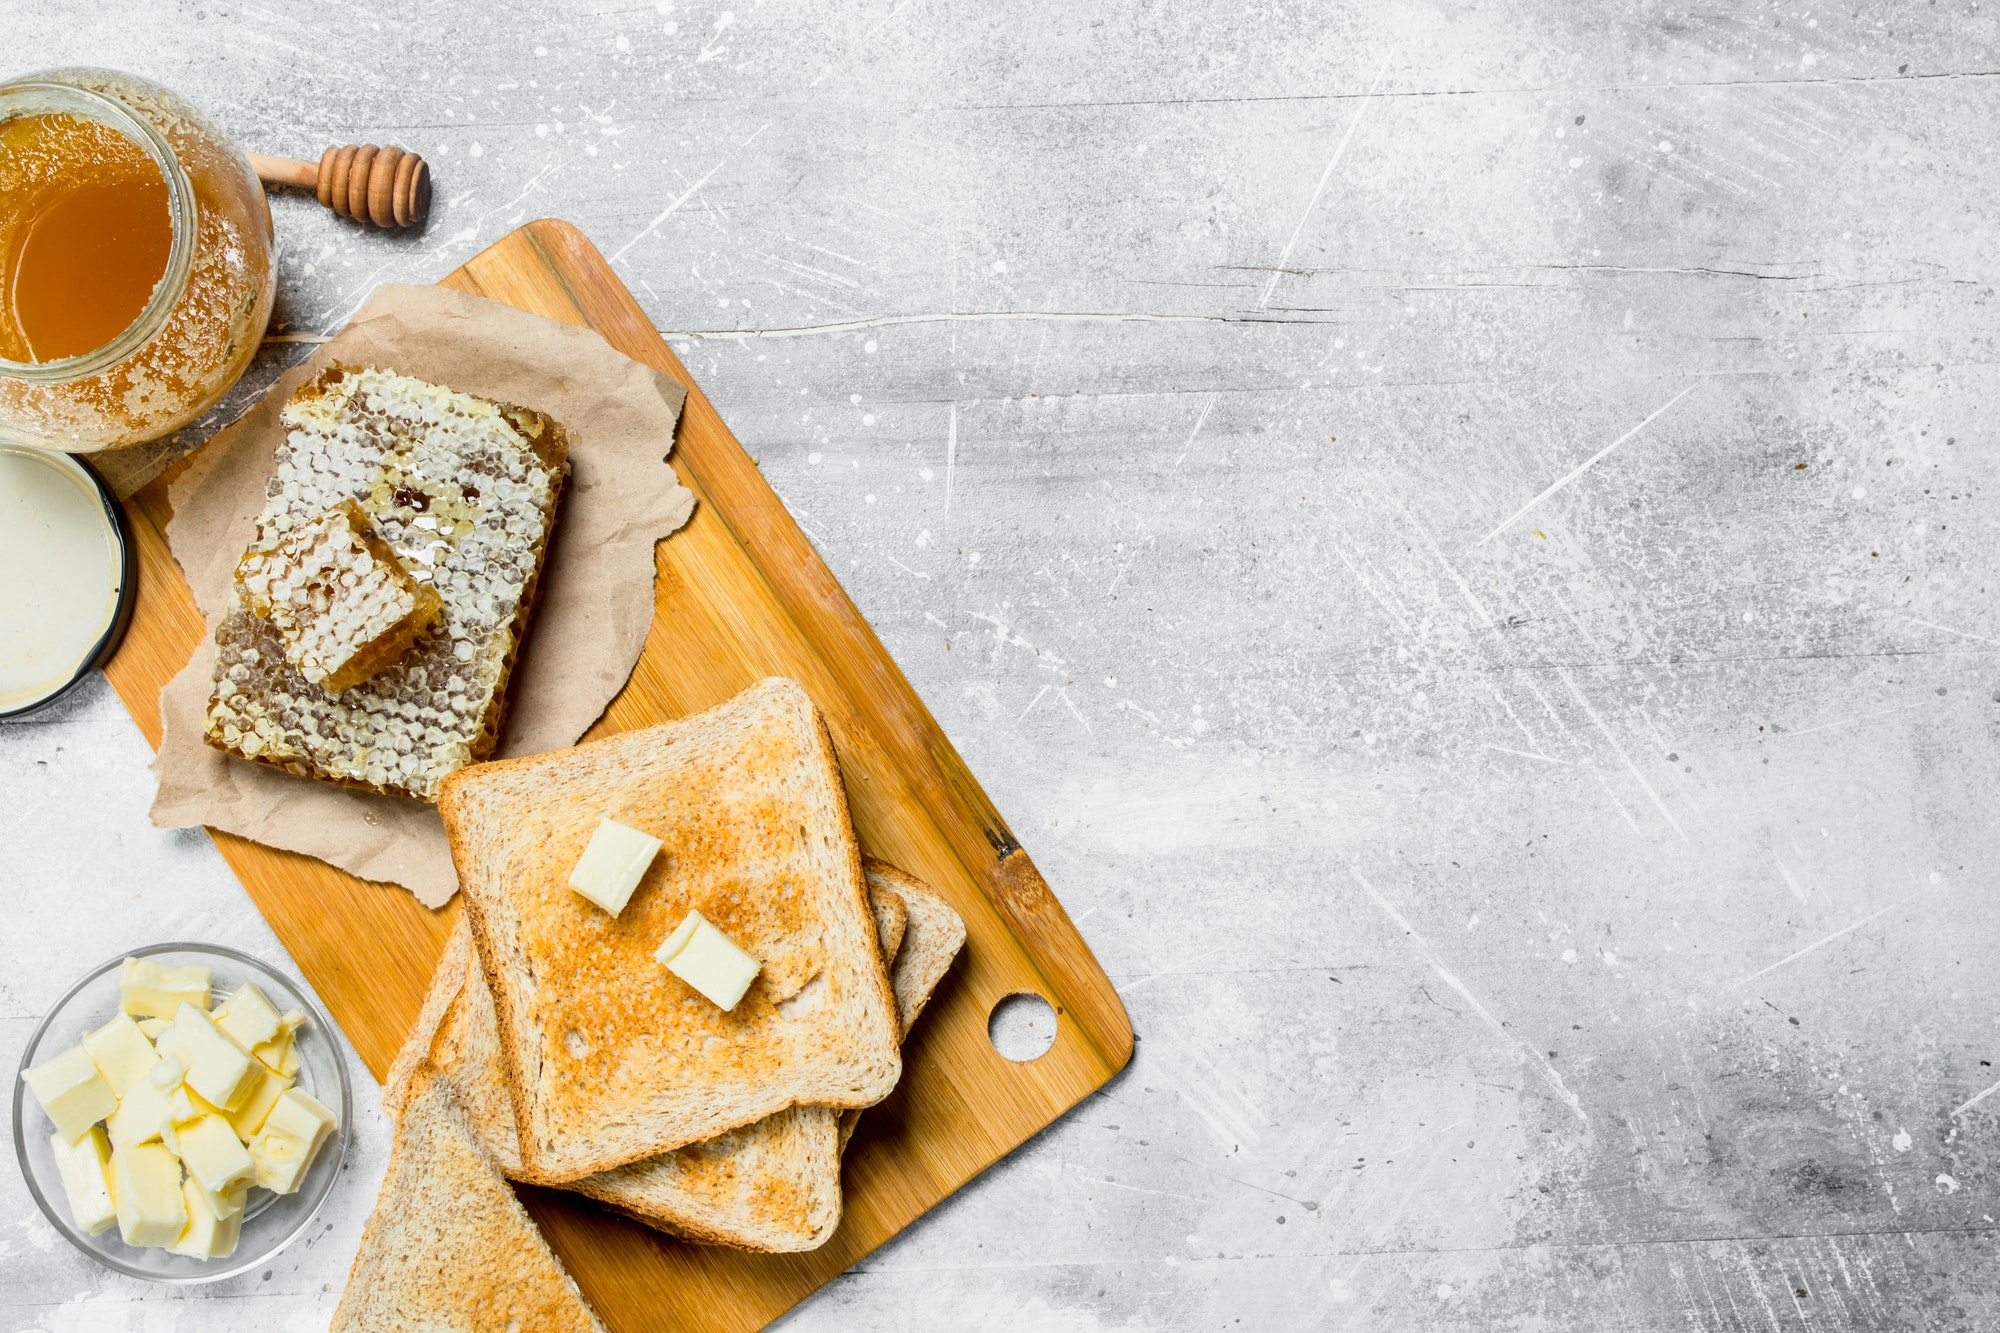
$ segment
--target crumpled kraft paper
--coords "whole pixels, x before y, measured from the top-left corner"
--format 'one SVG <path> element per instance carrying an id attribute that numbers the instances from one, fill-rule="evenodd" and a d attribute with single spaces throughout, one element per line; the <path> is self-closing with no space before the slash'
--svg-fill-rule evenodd
<path id="1" fill-rule="evenodd" d="M 223 754 L 205 744 L 201 731 L 212 682 L 214 629 L 225 610 L 235 565 L 251 539 L 283 433 L 278 414 L 293 391 L 331 362 L 390 369 L 472 394 L 543 410 L 570 431 L 572 474 L 559 514 L 539 600 L 511 686 L 511 703 L 496 758 L 537 753 L 574 744 L 625 684 L 643 647 L 654 611 L 654 544 L 686 523 L 695 501 L 666 462 L 685 395 L 682 385 L 614 350 L 599 334 L 440 287 L 385 285 L 361 308 L 348 328 L 278 382 L 267 396 L 210 443 L 171 487 L 168 540 L 208 625 L 208 634 L 185 668 L 161 692 L 164 740 L 153 765 L 160 786 L 150 814 L 157 827 L 207 825 L 274 847 L 310 854 L 364 879 L 402 884 L 431 908 L 447 903 L 458 886 L 441 820 L 431 804 L 344 788 Z"/>

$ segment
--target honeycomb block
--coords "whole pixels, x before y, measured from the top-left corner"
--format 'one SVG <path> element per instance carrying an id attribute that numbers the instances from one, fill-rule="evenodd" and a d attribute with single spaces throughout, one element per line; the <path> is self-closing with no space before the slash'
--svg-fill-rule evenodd
<path id="1" fill-rule="evenodd" d="M 442 777 L 493 752 L 504 720 L 508 682 L 527 627 L 568 469 L 568 440 L 561 424 L 541 413 L 476 397 L 385 370 L 333 366 L 297 391 L 281 413 L 285 432 L 253 541 L 216 634 L 217 655 L 204 739 L 229 754 L 342 785 L 431 800 Z M 309 561 L 341 560 L 340 525 L 378 541 L 386 562 L 364 538 L 372 581 L 391 561 L 417 592 L 437 598 L 435 619 L 400 648 L 393 637 L 365 637 L 395 603 L 350 620 L 327 619 L 344 600 L 325 587 L 325 612 L 310 592 L 313 580 L 289 577 Z M 350 548 L 342 575 L 361 565 Z"/>
<path id="2" fill-rule="evenodd" d="M 353 499 L 345 499 L 320 518 L 286 534 L 270 549 L 252 548 L 238 565 L 237 578 L 252 611 L 275 624 L 283 640 L 285 659 L 311 683 L 336 694 L 367 679 L 400 659 L 438 618 L 443 602 L 433 589 L 413 579 L 388 545 L 375 535 L 367 515 Z"/>

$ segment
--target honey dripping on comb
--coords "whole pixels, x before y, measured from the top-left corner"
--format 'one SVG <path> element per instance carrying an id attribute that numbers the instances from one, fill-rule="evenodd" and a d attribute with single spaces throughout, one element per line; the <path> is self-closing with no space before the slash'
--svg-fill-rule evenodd
<path id="1" fill-rule="evenodd" d="M 111 127 L 63 112 L 22 116 L 0 125 L 0 292 L 0 357 L 19 362 L 46 362 L 87 353 L 113 340 L 141 315 L 167 268 L 173 237 L 166 183 L 157 165 L 139 145 Z"/>

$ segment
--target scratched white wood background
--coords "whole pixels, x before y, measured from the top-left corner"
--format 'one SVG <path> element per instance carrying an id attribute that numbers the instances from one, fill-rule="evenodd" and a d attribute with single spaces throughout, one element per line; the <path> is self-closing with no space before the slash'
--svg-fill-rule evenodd
<path id="1" fill-rule="evenodd" d="M 390 239 L 281 200 L 283 334 L 328 333 L 381 281 L 431 282 L 519 221 L 561 215 L 594 236 L 762 465 L 1014 825 L 1123 992 L 1142 1042 L 1124 1077 L 793 1315 L 787 1329 L 1990 1329 L 2000 1324 L 1996 849 L 1995 368 L 1996 26 L 1985 5 L 1575 5 L 1539 0 L 1371 5 L 824 0 L 151 6 L 0 3 L 8 69 L 93 61 L 183 89 L 247 147 L 313 157 L 328 141 L 400 142 L 433 160 L 439 205 L 425 235 Z M 132 943 L 191 934 L 276 951 L 204 836 L 152 831 L 144 744 L 101 685 L 49 719 L 0 730 L 7 928 L 0 932 L 0 1065 L 75 971 Z M 68 1252 L 0 1169 L 0 1327 L 311 1331 L 328 1321 L 384 1163 L 381 1119 L 367 1096 L 360 1146 L 326 1230 L 258 1275 L 193 1293 L 115 1281 Z M 300 353 L 274 343 L 253 388 Z"/>

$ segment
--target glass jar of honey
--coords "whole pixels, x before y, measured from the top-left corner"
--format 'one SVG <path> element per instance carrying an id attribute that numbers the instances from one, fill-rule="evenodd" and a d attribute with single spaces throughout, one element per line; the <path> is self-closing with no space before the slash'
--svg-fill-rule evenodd
<path id="1" fill-rule="evenodd" d="M 253 359 L 270 317 L 274 286 L 273 226 L 262 186 L 247 162 L 198 111 L 165 88 L 113 71 L 72 67 L 0 83 L 0 440 L 82 454 L 155 439 L 180 428 L 218 400 Z"/>

